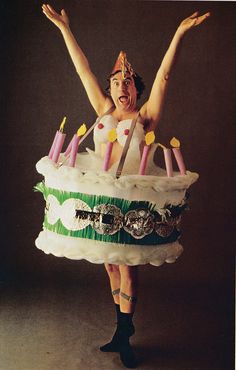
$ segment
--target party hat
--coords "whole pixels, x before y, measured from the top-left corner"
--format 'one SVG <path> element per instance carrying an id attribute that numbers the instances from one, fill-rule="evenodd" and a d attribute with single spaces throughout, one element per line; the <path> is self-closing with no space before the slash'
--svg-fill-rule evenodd
<path id="1" fill-rule="evenodd" d="M 119 54 L 119 55 L 112 70 L 111 75 L 115 74 L 116 72 L 121 71 L 122 75 L 123 80 L 127 74 L 132 75 L 130 76 L 135 75 L 135 73 L 131 65 L 128 61 L 125 52 L 121 51 Z"/>

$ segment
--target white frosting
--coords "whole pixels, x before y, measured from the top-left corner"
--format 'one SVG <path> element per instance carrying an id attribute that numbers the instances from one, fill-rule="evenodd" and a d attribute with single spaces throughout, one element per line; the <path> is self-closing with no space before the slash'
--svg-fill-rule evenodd
<path id="1" fill-rule="evenodd" d="M 48 222 L 52 225 L 54 225 L 60 218 L 61 205 L 60 204 L 56 197 L 51 194 L 49 194 L 47 198 L 47 203 L 50 204 L 50 207 L 48 211 L 47 212 L 47 216 Z"/>
<path id="2" fill-rule="evenodd" d="M 156 167 L 155 166 L 158 176 L 125 175 L 117 179 L 112 171 L 110 172 L 89 170 L 82 172 L 79 167 L 57 166 L 47 157 L 43 157 L 36 165 L 37 171 L 45 177 L 45 182 L 46 186 L 67 191 L 110 196 L 124 199 L 132 201 L 137 200 L 142 200 L 157 204 L 161 209 L 167 203 L 175 205 L 180 204 L 184 197 L 186 189 L 197 180 L 198 174 L 187 171 L 187 174 L 183 176 L 178 173 L 174 173 L 174 177 L 170 178 L 165 176 L 166 172 Z M 86 165 L 90 164 L 91 167 L 99 168 L 97 163 L 103 160 L 90 150 L 88 155 L 77 156 L 77 165 L 85 159 Z"/>
<path id="3" fill-rule="evenodd" d="M 151 245 L 147 246 L 118 244 L 101 242 L 88 239 L 76 238 L 60 235 L 50 231 L 45 230 L 41 232 L 36 240 L 36 247 L 48 254 L 52 254 L 58 257 L 64 257 L 77 260 L 84 259 L 90 262 L 99 264 L 104 263 L 116 264 L 137 265 L 145 264 L 149 263 L 155 266 L 159 266 L 166 262 L 171 263 L 175 262 L 177 258 L 181 255 L 183 248 L 178 241 L 168 244 L 156 246 Z"/>
<path id="4" fill-rule="evenodd" d="M 69 230 L 78 231 L 76 230 L 81 230 L 88 226 L 89 222 L 88 218 L 87 220 L 80 221 L 75 217 L 76 211 L 77 208 L 82 209 L 89 212 L 91 211 L 91 208 L 84 202 L 78 199 L 75 199 L 72 198 L 65 200 L 61 206 L 60 204 L 60 208 L 57 208 L 57 213 L 63 225 Z"/>

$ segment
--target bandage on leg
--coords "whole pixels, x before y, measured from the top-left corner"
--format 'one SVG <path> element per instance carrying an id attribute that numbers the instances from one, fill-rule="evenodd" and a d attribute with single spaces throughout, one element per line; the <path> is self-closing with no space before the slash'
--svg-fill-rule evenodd
<path id="1" fill-rule="evenodd" d="M 128 295 L 125 293 L 120 291 L 120 297 L 121 297 L 128 301 L 132 303 L 136 303 L 137 302 L 137 298 L 133 296 Z"/>
<path id="2" fill-rule="evenodd" d="M 119 288 L 114 290 L 112 292 L 113 297 L 114 296 L 120 294 L 120 289 Z"/>

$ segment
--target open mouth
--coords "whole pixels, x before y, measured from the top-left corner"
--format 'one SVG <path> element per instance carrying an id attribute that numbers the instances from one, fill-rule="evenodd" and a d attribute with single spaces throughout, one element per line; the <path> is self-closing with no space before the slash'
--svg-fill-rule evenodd
<path id="1" fill-rule="evenodd" d="M 120 96 L 119 99 L 119 101 L 122 103 L 126 103 L 128 100 L 128 96 L 122 95 L 124 96 Z"/>

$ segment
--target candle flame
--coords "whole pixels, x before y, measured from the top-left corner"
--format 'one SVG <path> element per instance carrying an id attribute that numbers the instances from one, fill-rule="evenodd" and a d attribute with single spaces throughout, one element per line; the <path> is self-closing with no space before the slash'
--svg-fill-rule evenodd
<path id="1" fill-rule="evenodd" d="M 60 125 L 60 127 L 59 131 L 63 132 L 65 123 L 66 123 L 66 117 L 64 117 Z"/>
<path id="2" fill-rule="evenodd" d="M 165 146 L 160 143 L 158 143 L 157 146 L 159 146 L 163 149 L 167 149 Z"/>
<path id="3" fill-rule="evenodd" d="M 108 132 L 108 138 L 109 142 L 113 142 L 115 141 L 117 137 L 116 128 L 114 128 Z"/>
<path id="4" fill-rule="evenodd" d="M 87 129 L 86 125 L 84 122 L 79 128 L 77 131 L 77 136 L 82 136 L 86 133 Z"/>
<path id="5" fill-rule="evenodd" d="M 174 137 L 173 137 L 170 142 L 171 146 L 175 148 L 179 148 L 180 146 L 180 141 Z"/>
<path id="6" fill-rule="evenodd" d="M 152 131 L 148 132 L 145 136 L 145 139 L 146 145 L 150 145 L 154 142 L 155 138 L 155 136 L 154 131 Z"/>

